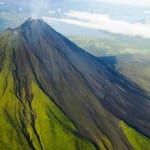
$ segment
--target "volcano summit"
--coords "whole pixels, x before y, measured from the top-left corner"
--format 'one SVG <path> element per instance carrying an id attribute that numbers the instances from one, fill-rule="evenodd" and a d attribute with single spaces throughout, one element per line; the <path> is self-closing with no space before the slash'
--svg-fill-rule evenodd
<path id="1" fill-rule="evenodd" d="M 18 28 L 13 29 L 9 29 L 0 34 L 0 149 L 4 150 L 54 150 L 132 150 L 138 148 L 141 150 L 150 150 L 150 99 L 144 91 L 140 89 L 137 85 L 127 79 L 108 65 L 98 59 L 80 48 L 62 35 L 58 33 L 48 25 L 41 20 L 33 20 L 29 19 Z"/>

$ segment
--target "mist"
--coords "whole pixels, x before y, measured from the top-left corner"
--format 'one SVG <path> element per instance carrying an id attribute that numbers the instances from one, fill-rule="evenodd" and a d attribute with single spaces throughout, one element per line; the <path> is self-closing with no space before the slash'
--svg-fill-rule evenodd
<path id="1" fill-rule="evenodd" d="M 38 3 L 37 0 L 32 0 L 29 5 L 29 7 L 31 11 L 30 13 L 32 13 L 30 15 L 32 16 L 29 16 L 35 19 L 40 18 L 40 16 L 43 12 L 43 10 L 45 10 L 50 9 L 49 2 L 46 0 L 38 0 Z"/>
<path id="2" fill-rule="evenodd" d="M 35 0 L 19 0 L 21 1 L 13 0 L 6 0 L 5 3 L 7 5 L 11 7 L 11 8 L 14 7 L 16 8 L 17 6 L 18 10 L 21 10 L 20 13 L 24 13 L 23 12 L 29 17 L 31 17 L 35 19 L 40 18 L 40 17 L 43 13 L 44 12 L 46 11 L 44 10 L 48 10 L 52 9 L 50 7 L 51 3 L 55 2 L 52 0 L 37 0 L 39 1 Z"/>

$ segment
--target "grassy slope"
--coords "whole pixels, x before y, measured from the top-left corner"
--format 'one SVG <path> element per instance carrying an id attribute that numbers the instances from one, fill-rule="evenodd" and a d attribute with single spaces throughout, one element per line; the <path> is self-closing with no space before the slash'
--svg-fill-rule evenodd
<path id="1" fill-rule="evenodd" d="M 95 149 L 91 143 L 78 136 L 77 135 L 77 130 L 73 124 L 65 116 L 57 107 L 40 89 L 34 82 L 32 85 L 33 99 L 30 107 L 29 102 L 22 102 L 15 96 L 14 89 L 13 78 L 10 72 L 6 69 L 8 62 L 4 68 L 4 69 L 0 74 L 0 132 L 0 149 L 3 150 L 11 149 L 12 150 L 18 150 L 22 149 L 26 150 L 30 149 L 34 147 L 38 150 L 42 149 L 47 150 L 73 150 L 80 149 L 93 150 Z"/>
<path id="2" fill-rule="evenodd" d="M 13 149 L 11 150 L 24 149 L 29 149 L 29 145 L 24 134 L 24 130 L 25 129 L 21 128 L 21 122 L 20 117 L 21 115 L 23 120 L 24 120 L 23 113 L 23 107 L 19 100 L 16 97 L 13 90 L 13 80 L 8 71 L 9 70 L 4 70 L 4 72 L 0 74 L 0 115 L 0 149 L 2 150 Z M 10 142 L 11 140 L 11 144 Z"/>
<path id="3" fill-rule="evenodd" d="M 91 150 L 95 148 L 88 142 L 81 138 L 76 136 L 75 133 L 77 133 L 77 129 L 75 127 L 64 115 L 46 95 L 42 92 L 34 82 L 32 85 L 34 98 L 32 103 L 32 107 L 34 112 L 36 116 L 35 123 L 35 127 L 39 136 L 42 146 L 45 149 L 54 150 L 52 149 L 59 150 L 69 150 L 82 149 Z"/>
<path id="4" fill-rule="evenodd" d="M 126 124 L 122 121 L 121 120 L 120 125 L 121 127 L 128 140 L 135 150 L 149 150 L 150 148 L 150 139 L 149 139 L 141 134 L 131 127 Z"/>

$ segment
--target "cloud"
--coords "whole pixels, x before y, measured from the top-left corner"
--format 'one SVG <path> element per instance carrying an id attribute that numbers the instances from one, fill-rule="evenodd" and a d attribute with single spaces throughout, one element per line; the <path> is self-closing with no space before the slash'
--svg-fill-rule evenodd
<path id="1" fill-rule="evenodd" d="M 48 13 L 51 14 L 55 14 L 57 12 L 53 10 L 49 10 Z"/>
<path id="2" fill-rule="evenodd" d="M 148 0 L 96 0 L 94 1 L 101 2 L 106 2 L 119 4 L 132 5 L 139 6 L 143 6 L 150 7 L 150 1 Z"/>
<path id="3" fill-rule="evenodd" d="M 51 23 L 52 22 L 61 22 L 78 26 L 88 28 L 97 30 L 101 30 L 108 31 L 108 32 L 121 34 L 135 36 L 139 36 L 147 38 L 150 38 L 150 24 L 135 23 L 131 23 L 124 21 L 116 20 L 112 19 L 109 15 L 105 14 L 92 13 L 88 12 L 76 11 L 70 11 L 66 13 L 65 12 L 66 18 L 55 18 L 43 17 L 44 20 Z"/>
<path id="4" fill-rule="evenodd" d="M 150 10 L 146 10 L 145 9 L 144 14 L 150 14 Z"/>

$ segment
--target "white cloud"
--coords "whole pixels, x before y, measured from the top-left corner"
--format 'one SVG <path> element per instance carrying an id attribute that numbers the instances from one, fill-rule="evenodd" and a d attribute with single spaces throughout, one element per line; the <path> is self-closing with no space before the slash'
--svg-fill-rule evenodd
<path id="1" fill-rule="evenodd" d="M 62 18 L 58 19 L 59 18 L 54 18 L 44 17 L 43 19 L 48 22 L 61 22 L 78 26 L 88 28 L 94 29 L 98 30 L 99 29 L 114 33 L 123 34 L 125 35 L 140 36 L 147 38 L 150 38 L 150 24 L 134 23 L 130 23 L 125 21 L 115 20 L 111 18 L 108 15 L 104 14 L 92 13 L 88 12 L 74 11 L 70 11 L 66 13 L 65 12 L 66 18 Z"/>
<path id="2" fill-rule="evenodd" d="M 150 14 L 150 10 L 146 10 L 145 9 L 144 14 Z"/>
<path id="3" fill-rule="evenodd" d="M 51 10 L 47 12 L 50 14 L 55 14 L 57 12 L 53 10 Z"/>
<path id="4" fill-rule="evenodd" d="M 95 0 L 98 2 L 107 2 L 111 3 L 124 4 L 129 5 L 142 6 L 146 6 L 150 7 L 150 0 Z"/>

